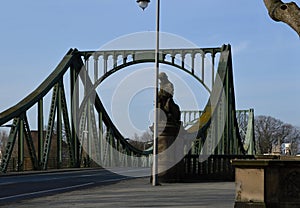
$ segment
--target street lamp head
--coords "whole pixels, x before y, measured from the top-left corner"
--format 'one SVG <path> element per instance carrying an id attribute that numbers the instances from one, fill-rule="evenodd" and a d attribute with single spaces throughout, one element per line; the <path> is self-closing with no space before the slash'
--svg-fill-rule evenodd
<path id="1" fill-rule="evenodd" d="M 150 1 L 151 0 L 137 0 L 137 2 L 142 9 L 145 10 L 143 9 L 147 8 L 148 4 Z"/>

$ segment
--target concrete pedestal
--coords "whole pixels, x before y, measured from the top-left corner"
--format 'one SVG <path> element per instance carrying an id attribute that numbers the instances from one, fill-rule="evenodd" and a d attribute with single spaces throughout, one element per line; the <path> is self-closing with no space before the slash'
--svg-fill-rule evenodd
<path id="1" fill-rule="evenodd" d="M 232 163 L 235 167 L 235 173 L 236 193 L 235 206 L 236 208 L 257 207 L 286 208 L 300 208 L 300 162 L 299 158 L 291 158 L 279 159 L 267 159 L 245 160 L 233 160 Z"/>

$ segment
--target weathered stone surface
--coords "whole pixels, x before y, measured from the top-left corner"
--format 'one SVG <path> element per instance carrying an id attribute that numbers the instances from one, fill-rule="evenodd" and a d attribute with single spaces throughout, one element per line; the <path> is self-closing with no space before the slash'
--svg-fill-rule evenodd
<path id="1" fill-rule="evenodd" d="M 287 157 L 279 159 L 267 159 L 245 160 L 234 160 L 233 164 L 236 170 L 236 200 L 235 206 L 236 208 L 243 207 L 256 207 L 289 208 L 293 208 L 300 207 L 300 159 L 296 157 Z"/>
<path id="2" fill-rule="evenodd" d="M 160 182 L 179 182 L 181 179 L 184 172 L 183 167 L 184 169 L 182 157 L 182 159 L 177 157 L 178 153 L 179 150 L 183 151 L 183 147 L 182 142 L 175 142 L 176 138 L 180 140 L 182 138 L 177 138 L 180 127 L 179 125 L 173 123 L 169 123 L 164 127 L 160 127 L 165 129 L 162 132 L 158 137 L 158 170 L 159 174 L 158 177 Z"/>

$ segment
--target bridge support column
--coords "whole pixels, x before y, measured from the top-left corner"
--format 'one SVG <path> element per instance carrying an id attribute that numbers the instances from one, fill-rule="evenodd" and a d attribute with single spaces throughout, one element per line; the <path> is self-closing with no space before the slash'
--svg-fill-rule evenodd
<path id="1" fill-rule="evenodd" d="M 179 123 L 172 123 L 168 122 L 168 123 L 164 125 L 160 124 L 158 127 L 159 132 L 158 141 L 158 178 L 159 182 L 177 182 L 181 181 L 183 172 L 184 174 L 183 165 L 183 160 L 177 157 L 181 155 L 179 151 L 183 152 L 183 139 L 178 137 L 177 139 L 181 124 Z M 182 141 L 174 141 L 178 139 Z"/>
<path id="2" fill-rule="evenodd" d="M 17 171 L 23 171 L 24 169 L 24 124 L 22 119 L 20 119 L 18 137 L 18 156 Z"/>

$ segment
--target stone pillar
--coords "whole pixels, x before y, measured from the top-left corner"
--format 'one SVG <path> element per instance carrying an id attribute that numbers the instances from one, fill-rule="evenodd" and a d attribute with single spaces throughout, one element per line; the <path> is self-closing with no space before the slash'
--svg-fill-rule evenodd
<path id="1" fill-rule="evenodd" d="M 158 142 L 158 178 L 159 182 L 178 182 L 182 179 L 182 175 L 184 172 L 183 167 L 183 157 L 179 158 L 183 153 L 183 142 L 182 138 L 177 138 L 180 129 L 180 123 L 174 123 L 168 122 L 167 124 L 158 126 L 159 131 Z M 176 139 L 179 140 L 174 143 Z M 179 154 L 181 150 L 182 154 Z"/>
<path id="2" fill-rule="evenodd" d="M 267 207 L 274 208 L 300 208 L 300 157 L 285 157 L 287 158 L 273 159 L 240 160 L 233 160 L 232 163 L 235 167 L 235 175 L 236 191 L 235 208 L 243 208 L 252 207 L 263 208 Z"/>

